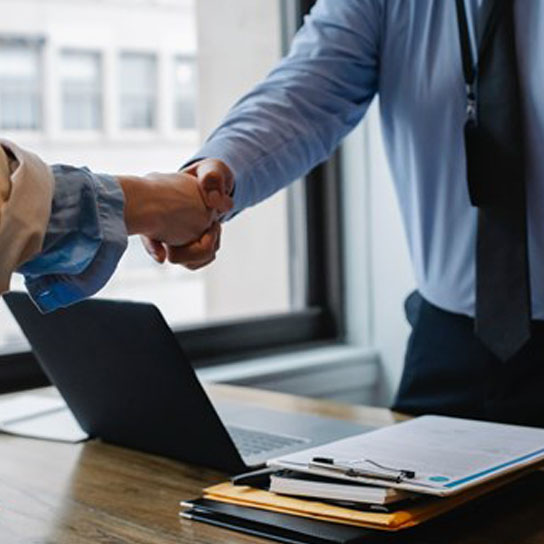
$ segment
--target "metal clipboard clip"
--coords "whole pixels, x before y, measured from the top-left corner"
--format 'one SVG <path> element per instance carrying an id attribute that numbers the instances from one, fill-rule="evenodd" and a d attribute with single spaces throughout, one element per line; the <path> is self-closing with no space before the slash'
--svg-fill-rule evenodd
<path id="1" fill-rule="evenodd" d="M 308 464 L 308 468 L 317 468 L 333 473 L 355 478 L 359 477 L 401 483 L 405 480 L 415 479 L 416 473 L 411 470 L 397 469 L 383 465 L 375 461 L 368 459 L 357 460 L 358 463 L 363 462 L 367 463 L 375 467 L 380 470 L 371 470 L 356 468 L 348 464 L 339 463 L 335 459 L 326 457 L 314 457 Z"/>

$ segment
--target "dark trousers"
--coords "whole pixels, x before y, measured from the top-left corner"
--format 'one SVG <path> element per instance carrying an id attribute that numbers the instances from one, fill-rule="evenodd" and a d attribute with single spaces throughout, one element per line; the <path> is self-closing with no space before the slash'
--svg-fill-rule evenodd
<path id="1" fill-rule="evenodd" d="M 403 375 L 393 409 L 410 414 L 430 413 L 534 426 L 544 426 L 544 321 L 533 321 L 532 338 L 517 355 L 507 362 L 502 362 L 486 349 L 474 334 L 474 320 L 465 316 L 441 310 L 424 299 L 419 293 L 415 292 L 408 297 L 405 304 L 406 315 L 412 327 L 407 350 Z"/>

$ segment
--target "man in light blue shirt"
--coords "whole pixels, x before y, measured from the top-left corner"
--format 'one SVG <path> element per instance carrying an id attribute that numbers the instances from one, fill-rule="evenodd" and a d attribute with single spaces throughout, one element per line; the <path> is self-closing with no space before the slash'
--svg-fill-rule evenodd
<path id="1" fill-rule="evenodd" d="M 544 384 L 544 325 L 535 320 L 533 338 L 512 360 L 502 363 L 472 334 L 475 305 L 475 248 L 478 211 L 469 201 L 463 133 L 467 103 L 461 58 L 455 1 L 451 0 L 319 0 L 295 40 L 290 53 L 259 86 L 239 101 L 194 158 L 207 158 L 228 165 L 235 179 L 234 214 L 261 201 L 327 158 L 344 137 L 361 120 L 373 98 L 379 94 L 383 131 L 419 291 L 407 301 L 408 316 L 414 327 L 396 406 L 415 413 L 429 411 L 484 418 L 544 424 L 544 413 L 540 390 Z M 528 242 L 533 319 L 544 320 L 544 161 L 540 148 L 544 140 L 544 61 L 544 3 L 527 0 L 515 1 L 515 21 L 520 82 L 524 101 L 525 135 L 527 143 Z M 465 0 L 472 43 L 475 50 L 476 23 L 483 0 Z M 173 261 L 184 263 L 183 256 Z"/>

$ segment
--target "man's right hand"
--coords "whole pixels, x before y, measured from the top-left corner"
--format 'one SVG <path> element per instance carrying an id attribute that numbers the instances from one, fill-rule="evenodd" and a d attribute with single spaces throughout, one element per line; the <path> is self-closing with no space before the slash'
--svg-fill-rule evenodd
<path id="1" fill-rule="evenodd" d="M 208 210 L 214 210 L 214 224 L 197 239 L 186 244 L 172 244 L 167 241 L 147 236 L 142 237 L 143 245 L 155 260 L 162 263 L 167 260 L 174 264 L 180 264 L 191 270 L 196 270 L 213 262 L 220 247 L 221 226 L 217 221 L 233 207 L 232 195 L 234 187 L 234 177 L 228 166 L 220 160 L 214 159 L 204 159 L 183 170 L 180 174 L 190 176 L 198 186 L 205 204 Z"/>

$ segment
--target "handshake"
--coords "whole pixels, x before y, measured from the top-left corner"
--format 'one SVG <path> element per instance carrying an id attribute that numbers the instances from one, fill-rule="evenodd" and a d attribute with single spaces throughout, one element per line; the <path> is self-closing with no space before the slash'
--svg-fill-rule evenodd
<path id="1" fill-rule="evenodd" d="M 234 184 L 233 174 L 222 161 L 211 159 L 200 161 L 180 172 L 169 174 L 152 173 L 142 177 L 120 175 L 116 179 L 124 195 L 123 217 L 119 217 L 120 211 L 117 189 L 110 179 L 90 175 L 87 169 L 62 166 L 50 169 L 36 154 L 24 150 L 8 140 L 0 139 L 0 294 L 9 290 L 12 273 L 20 271 L 32 286 L 32 296 L 44 312 L 76 302 L 99 290 L 111 275 L 126 245 L 123 232 L 117 232 L 120 219 L 124 220 L 127 233 L 141 235 L 146 249 L 158 263 L 169 261 L 195 270 L 212 262 L 219 248 L 221 231 L 220 221 L 233 206 L 232 195 Z M 89 259 L 94 259 L 96 245 L 88 244 L 86 225 L 94 232 L 96 222 L 108 219 L 107 213 L 112 213 L 113 227 L 99 231 L 103 236 L 99 241 L 107 250 L 101 258 L 93 261 L 93 272 L 89 275 Z M 57 291 L 51 291 L 51 275 L 56 278 Z M 116 205 L 99 207 L 99 202 L 110 202 Z"/>
<path id="2" fill-rule="evenodd" d="M 144 246 L 150 255 L 159 263 L 167 261 L 195 270 L 207 265 L 213 261 L 220 246 L 221 230 L 220 220 L 233 206 L 231 195 L 234 188 L 233 173 L 222 161 L 211 159 L 204 159 L 179 172 L 171 174 L 152 173 L 143 177 L 127 176 L 117 176 L 125 197 L 125 221 L 128 233 L 141 235 Z"/>

